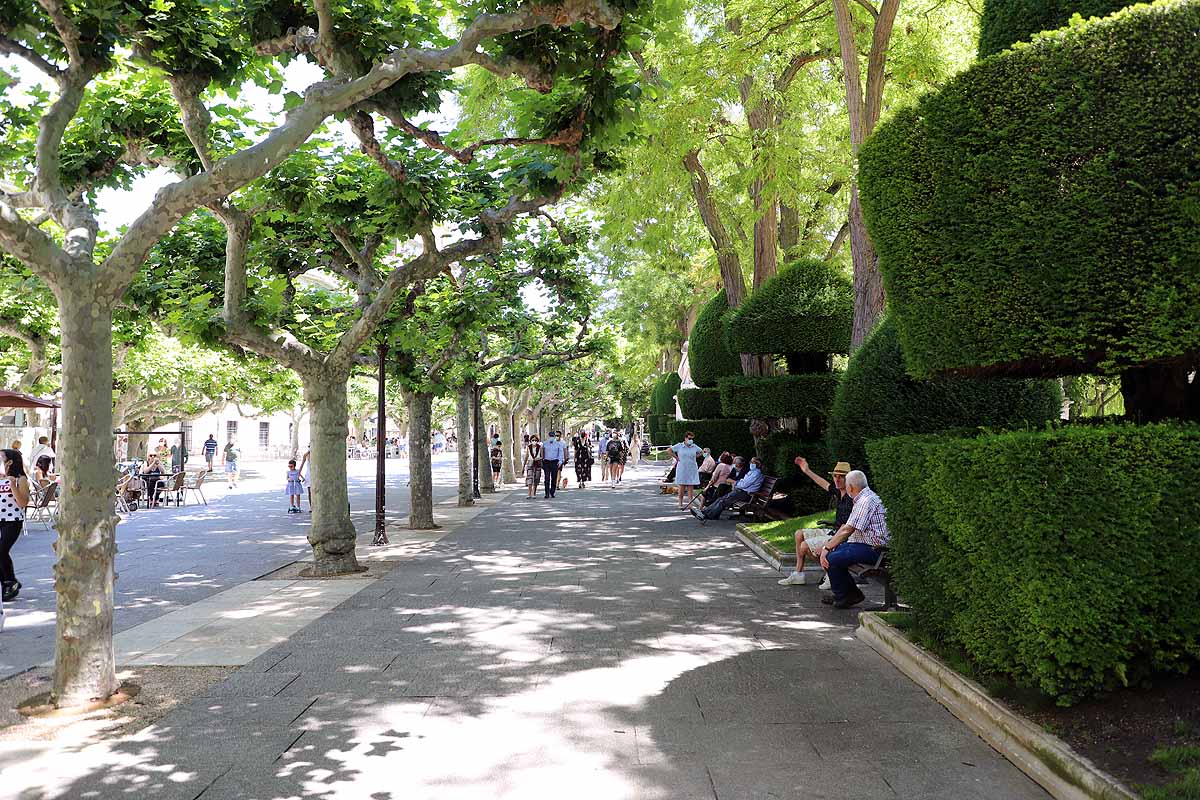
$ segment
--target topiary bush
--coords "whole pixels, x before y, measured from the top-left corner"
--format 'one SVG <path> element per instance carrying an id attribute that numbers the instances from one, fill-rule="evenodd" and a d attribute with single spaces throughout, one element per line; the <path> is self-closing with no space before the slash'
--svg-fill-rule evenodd
<path id="1" fill-rule="evenodd" d="M 1037 38 L 1033 43 L 981 61 L 880 126 L 860 151 L 862 204 L 909 366 L 916 374 L 1049 375 L 1111 371 L 1152 362 L 1196 363 L 1200 345 L 1200 127 L 1195 123 L 1200 94 L 1200 3 L 1179 0 L 1129 9 Z"/>
<path id="2" fill-rule="evenodd" d="M 1048 432 L 1017 432 L 973 437 L 913 436 L 870 441 L 868 447 L 875 472 L 873 483 L 886 504 L 892 537 L 891 559 L 900 594 L 913 605 L 923 627 L 962 649 L 984 670 L 1005 674 L 1069 704 L 1105 688 L 1137 683 L 1155 671 L 1186 672 L 1200 656 L 1200 570 L 1194 569 L 1200 549 L 1200 426 L 1166 424 L 1074 427 Z"/>
<path id="3" fill-rule="evenodd" d="M 678 394 L 680 408 L 685 417 L 689 419 L 716 419 L 724 416 L 721 407 L 721 394 L 718 388 L 696 388 L 694 389 L 681 389 Z"/>
<path id="4" fill-rule="evenodd" d="M 669 415 L 661 414 L 653 414 L 648 418 L 649 422 L 648 431 L 650 435 L 652 443 L 658 445 L 666 444 L 669 437 L 669 423 L 675 420 L 674 414 Z"/>
<path id="5" fill-rule="evenodd" d="M 721 290 L 703 308 L 697 318 L 689 338 L 688 358 L 692 381 L 702 388 L 715 388 L 719 379 L 728 375 L 743 374 L 738 353 L 731 352 L 725 342 L 723 317 L 728 309 L 725 291 Z"/>
<path id="6" fill-rule="evenodd" d="M 793 262 L 761 286 L 737 308 L 728 313 L 725 320 L 725 340 L 730 352 L 764 354 L 805 353 L 849 353 L 853 315 L 853 290 L 849 280 L 837 267 L 827 262 L 807 259 Z"/>
<path id="7" fill-rule="evenodd" d="M 1130 4 L 1124 0 L 985 0 L 980 24 L 979 57 L 983 58 L 1006 49 L 1016 43 L 1029 41 L 1036 33 L 1054 30 L 1066 26 L 1075 12 L 1084 18 L 1108 15 Z"/>
<path id="8" fill-rule="evenodd" d="M 837 460 L 846 460 L 871 475 L 866 444 L 871 439 L 907 434 L 928 433 L 960 428 L 1020 426 L 1040 426 L 1059 417 L 1063 401 L 1057 382 L 1045 380 L 947 378 L 915 379 L 909 376 L 894 322 L 890 316 L 880 321 L 869 337 L 851 359 L 835 394 L 828 420 L 828 447 Z"/>
<path id="9" fill-rule="evenodd" d="M 725 416 L 747 418 L 826 417 L 832 405 L 841 374 L 831 372 L 813 374 L 764 377 L 756 376 L 741 376 L 722 378 L 719 384 L 721 409 Z"/>
<path id="10" fill-rule="evenodd" d="M 681 442 L 686 432 L 690 430 L 695 434 L 695 442 L 700 448 L 708 447 L 717 456 L 726 449 L 734 454 L 749 457 L 755 455 L 754 441 L 749 431 L 748 422 L 743 419 L 709 419 L 705 420 L 672 420 L 668 426 L 670 444 Z"/>
<path id="11" fill-rule="evenodd" d="M 793 514 L 806 515 L 828 507 L 827 495 L 795 466 L 794 459 L 799 454 L 809 460 L 811 469 L 820 475 L 831 470 L 836 462 L 823 442 L 807 440 L 784 430 L 770 434 L 761 441 L 765 472 L 780 479 L 776 490 L 788 493 L 793 505 Z"/>
<path id="12" fill-rule="evenodd" d="M 681 387 L 681 380 L 677 373 L 664 373 L 655 383 L 651 393 L 651 409 L 653 413 L 669 415 L 673 417 L 676 411 L 675 402 L 675 396 Z"/>

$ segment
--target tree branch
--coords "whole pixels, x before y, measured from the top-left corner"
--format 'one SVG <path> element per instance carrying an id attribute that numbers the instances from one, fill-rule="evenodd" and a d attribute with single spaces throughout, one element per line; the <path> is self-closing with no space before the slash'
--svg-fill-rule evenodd
<path id="1" fill-rule="evenodd" d="M 39 3 L 49 16 L 69 57 L 68 70 L 82 68 L 83 60 L 80 49 L 80 35 L 78 30 L 59 0 L 39 0 Z"/>
<path id="2" fill-rule="evenodd" d="M 30 352 L 30 359 L 25 371 L 17 386 L 17 391 L 27 391 L 33 387 L 47 371 L 49 364 L 46 352 L 46 338 L 33 332 L 26 326 L 16 321 L 0 320 L 0 335 L 6 336 L 20 340 L 27 346 Z"/>
<path id="3" fill-rule="evenodd" d="M 200 94 L 203 89 L 202 83 L 195 78 L 168 74 L 167 79 L 172 95 L 181 109 L 181 119 L 185 133 L 193 146 L 205 171 L 212 169 L 212 161 L 208 141 L 208 130 L 211 124 L 211 116 L 200 98 Z"/>
<path id="4" fill-rule="evenodd" d="M 360 142 L 360 150 L 365 154 L 371 157 L 390 177 L 399 182 L 405 182 L 407 178 L 407 170 L 403 163 L 395 160 L 387 156 L 375 135 L 373 118 L 367 111 L 359 111 L 349 118 L 350 127 Z"/>
<path id="5" fill-rule="evenodd" d="M 0 55 L 13 55 L 23 58 L 45 74 L 57 81 L 61 80 L 63 71 L 54 65 L 34 51 L 6 37 L 0 37 Z"/>
<path id="6" fill-rule="evenodd" d="M 71 265 L 71 258 L 52 238 L 19 215 L 14 207 L 7 203 L 7 198 L 0 196 L 0 247 L 52 285 L 65 280 Z"/>
<path id="7" fill-rule="evenodd" d="M 839 229 L 824 258 L 825 261 L 829 261 L 834 258 L 844 243 L 850 229 L 849 221 L 847 220 Z"/>

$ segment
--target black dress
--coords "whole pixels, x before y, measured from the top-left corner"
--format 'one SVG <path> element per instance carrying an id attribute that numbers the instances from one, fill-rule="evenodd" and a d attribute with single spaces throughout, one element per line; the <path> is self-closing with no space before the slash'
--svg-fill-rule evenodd
<path id="1" fill-rule="evenodd" d="M 592 466 L 594 462 L 589 444 L 581 442 L 574 442 L 574 455 L 575 469 L 577 480 L 581 483 L 591 482 L 592 478 Z"/>

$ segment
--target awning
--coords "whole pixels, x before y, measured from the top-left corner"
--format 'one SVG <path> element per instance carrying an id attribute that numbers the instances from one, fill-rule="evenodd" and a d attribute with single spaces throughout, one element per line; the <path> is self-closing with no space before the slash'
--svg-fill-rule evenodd
<path id="1" fill-rule="evenodd" d="M 0 408 L 60 408 L 59 404 L 52 401 L 44 400 L 25 394 L 19 392 L 4 390 L 0 389 Z"/>

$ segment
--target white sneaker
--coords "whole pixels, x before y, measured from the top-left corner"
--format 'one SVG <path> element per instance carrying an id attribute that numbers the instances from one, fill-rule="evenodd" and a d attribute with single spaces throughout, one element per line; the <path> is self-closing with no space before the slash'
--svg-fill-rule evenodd
<path id="1" fill-rule="evenodd" d="M 831 590 L 831 583 L 828 574 L 826 574 L 821 582 L 817 588 L 824 591 Z"/>
<path id="2" fill-rule="evenodd" d="M 806 585 L 806 576 L 802 573 L 794 571 L 784 578 L 778 581 L 778 585 Z"/>

